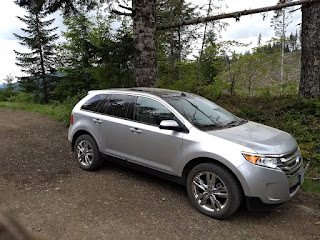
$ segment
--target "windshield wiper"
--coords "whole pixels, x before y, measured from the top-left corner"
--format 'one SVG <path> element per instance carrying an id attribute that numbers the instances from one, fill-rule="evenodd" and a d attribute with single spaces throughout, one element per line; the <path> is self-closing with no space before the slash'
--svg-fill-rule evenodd
<path id="1" fill-rule="evenodd" d="M 220 129 L 224 127 L 223 125 L 219 124 L 210 124 L 206 125 L 198 125 L 197 127 L 201 129 L 212 130 L 216 129 Z"/>
<path id="2" fill-rule="evenodd" d="M 238 120 L 233 120 L 226 124 L 224 125 L 226 126 L 230 126 L 230 127 L 242 125 L 242 124 L 247 122 L 247 120 L 239 118 Z"/>

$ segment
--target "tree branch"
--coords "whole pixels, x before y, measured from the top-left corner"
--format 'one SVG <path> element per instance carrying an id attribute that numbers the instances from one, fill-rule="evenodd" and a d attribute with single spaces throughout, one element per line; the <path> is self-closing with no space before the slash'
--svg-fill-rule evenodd
<path id="1" fill-rule="evenodd" d="M 129 7 L 119 4 L 119 7 L 127 10 L 132 11 L 132 9 L 133 8 Z"/>
<path id="2" fill-rule="evenodd" d="M 113 13 L 117 15 L 128 16 L 132 17 L 132 13 L 121 12 L 117 10 L 111 10 L 111 13 Z"/>
<path id="3" fill-rule="evenodd" d="M 186 20 L 180 22 L 176 22 L 167 24 L 161 24 L 157 26 L 157 30 L 162 30 L 179 27 L 187 25 L 191 25 L 195 24 L 204 23 L 209 21 L 213 21 L 222 19 L 231 18 L 235 18 L 238 22 L 241 16 L 243 16 L 253 14 L 270 11 L 277 10 L 287 7 L 288 7 L 305 4 L 308 3 L 315 1 L 320 1 L 320 0 L 300 0 L 298 1 L 284 3 L 267 7 L 260 8 L 247 10 L 223 14 L 212 16 L 201 18 Z"/>

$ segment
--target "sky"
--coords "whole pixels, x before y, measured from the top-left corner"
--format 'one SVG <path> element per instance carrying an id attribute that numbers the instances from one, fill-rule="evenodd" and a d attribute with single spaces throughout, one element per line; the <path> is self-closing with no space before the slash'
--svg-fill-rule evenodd
<path id="1" fill-rule="evenodd" d="M 1 0 L 0 3 L 0 84 L 2 84 L 7 75 L 11 74 L 13 76 L 21 76 L 22 74 L 18 66 L 15 65 L 15 55 L 14 50 L 21 52 L 28 52 L 27 48 L 20 45 L 18 41 L 14 36 L 13 33 L 22 34 L 21 28 L 26 26 L 15 16 L 22 16 L 26 14 L 24 10 L 13 3 L 13 0 Z M 236 22 L 235 19 L 222 20 L 228 23 L 229 25 L 226 30 L 220 33 L 221 37 L 218 41 L 236 40 L 245 43 L 253 43 L 247 48 L 236 48 L 236 52 L 242 52 L 256 46 L 259 34 L 261 33 L 263 44 L 274 36 L 274 31 L 272 27 L 270 27 L 270 22 L 273 12 L 269 12 L 266 16 L 264 21 L 262 14 L 249 15 L 241 17 L 239 22 Z M 262 1 L 252 0 L 227 0 L 223 1 L 219 0 L 211 0 L 215 4 L 220 4 L 222 8 L 213 12 L 214 15 L 224 12 L 226 13 L 243 10 L 269 6 L 277 4 L 278 0 L 266 0 Z M 289 27 L 287 35 L 300 29 L 298 25 L 301 22 L 301 11 L 299 10 L 293 13 L 293 20 Z M 48 18 L 56 18 L 55 23 L 51 26 L 59 26 L 60 31 L 65 29 L 62 23 L 62 19 L 58 12 Z M 194 5 L 204 6 L 204 10 L 208 6 L 209 0 L 188 0 Z M 195 44 L 195 49 L 201 49 L 201 41 Z"/>

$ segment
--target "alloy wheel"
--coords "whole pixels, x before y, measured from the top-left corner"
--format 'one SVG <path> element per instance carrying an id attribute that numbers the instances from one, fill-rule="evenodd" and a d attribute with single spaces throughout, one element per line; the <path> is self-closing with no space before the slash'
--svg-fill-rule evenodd
<path id="1" fill-rule="evenodd" d="M 207 211 L 214 212 L 218 212 L 222 210 L 227 205 L 228 199 L 228 191 L 224 182 L 217 175 L 212 172 L 204 171 L 199 173 L 193 178 L 192 185 L 192 189 L 193 195 L 197 204 L 203 209 Z"/>
<path id="2" fill-rule="evenodd" d="M 84 166 L 90 166 L 92 163 L 94 159 L 93 149 L 90 143 L 86 140 L 83 140 L 79 142 L 77 146 L 77 158 L 80 164 Z"/>

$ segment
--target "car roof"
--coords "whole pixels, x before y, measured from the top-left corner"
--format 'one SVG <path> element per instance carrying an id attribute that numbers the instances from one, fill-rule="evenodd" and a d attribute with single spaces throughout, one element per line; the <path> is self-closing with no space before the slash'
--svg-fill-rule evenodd
<path id="1" fill-rule="evenodd" d="M 153 95 L 163 98 L 164 97 L 169 97 L 185 95 L 186 94 L 181 91 L 172 90 L 166 89 L 156 88 L 138 87 L 134 87 L 136 88 L 117 88 L 101 90 L 97 90 L 89 91 L 89 94 L 94 93 L 98 93 L 96 92 L 103 93 L 114 92 L 137 93 L 137 92 L 150 94 Z"/>

